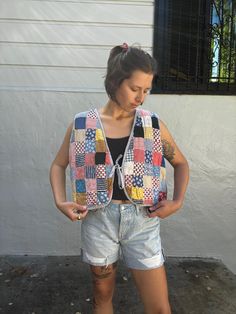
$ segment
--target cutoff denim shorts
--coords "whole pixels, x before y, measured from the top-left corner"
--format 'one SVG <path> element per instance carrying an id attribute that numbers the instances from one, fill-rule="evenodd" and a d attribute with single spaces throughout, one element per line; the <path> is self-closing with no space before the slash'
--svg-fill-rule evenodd
<path id="1" fill-rule="evenodd" d="M 133 204 L 116 204 L 111 202 L 110 204 L 102 209 L 90 210 L 85 218 L 82 222 L 81 228 L 82 246 L 81 254 L 83 261 L 91 265 L 100 266 L 106 266 L 115 262 L 121 257 L 128 268 L 135 269 L 144 270 L 157 268 L 163 265 L 164 261 L 164 256 L 162 250 L 160 234 L 160 221 L 158 217 L 150 218 L 147 215 L 146 209 Z"/>

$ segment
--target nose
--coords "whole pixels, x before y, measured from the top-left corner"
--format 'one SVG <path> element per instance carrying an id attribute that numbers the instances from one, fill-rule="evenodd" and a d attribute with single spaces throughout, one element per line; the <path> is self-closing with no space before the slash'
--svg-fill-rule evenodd
<path id="1" fill-rule="evenodd" d="M 144 100 L 145 96 L 144 92 L 140 91 L 137 96 L 136 99 L 136 101 L 142 103 Z"/>

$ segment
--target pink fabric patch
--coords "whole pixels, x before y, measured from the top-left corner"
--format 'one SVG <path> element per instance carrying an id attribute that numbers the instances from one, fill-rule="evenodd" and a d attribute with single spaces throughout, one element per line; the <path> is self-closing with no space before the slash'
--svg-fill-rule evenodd
<path id="1" fill-rule="evenodd" d="M 138 149 L 134 149 L 134 162 L 139 162 L 144 163 L 145 156 L 144 155 L 144 150 Z"/>
<path id="2" fill-rule="evenodd" d="M 88 153 L 86 154 L 85 155 L 85 163 L 86 165 L 90 165 L 91 166 L 95 164 L 95 154 L 93 153 Z"/>
<path id="3" fill-rule="evenodd" d="M 153 155 L 153 165 L 156 166 L 161 166 L 162 160 L 162 154 L 158 152 L 154 152 Z"/>

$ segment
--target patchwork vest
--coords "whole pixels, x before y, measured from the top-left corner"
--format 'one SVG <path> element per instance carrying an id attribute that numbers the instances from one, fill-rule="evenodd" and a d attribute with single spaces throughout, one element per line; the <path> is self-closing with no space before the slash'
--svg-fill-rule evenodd
<path id="1" fill-rule="evenodd" d="M 130 136 L 124 153 L 122 165 L 118 165 L 118 160 L 114 163 L 110 153 L 102 123 L 97 109 L 91 109 L 90 111 L 82 112 L 75 116 L 70 140 L 69 155 L 70 174 L 72 187 L 72 195 L 73 201 L 79 204 L 84 205 L 89 209 L 103 208 L 108 205 L 112 198 L 114 175 L 116 170 L 120 187 L 123 188 L 127 197 L 132 203 L 143 206 L 151 206 L 156 204 L 167 197 L 166 176 L 165 162 L 162 149 L 158 116 L 154 113 L 141 109 L 137 109 L 135 115 Z"/>

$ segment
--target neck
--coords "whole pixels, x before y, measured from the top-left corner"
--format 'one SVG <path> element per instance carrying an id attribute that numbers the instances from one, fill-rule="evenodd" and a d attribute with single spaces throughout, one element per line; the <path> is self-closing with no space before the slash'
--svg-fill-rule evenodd
<path id="1" fill-rule="evenodd" d="M 133 118 L 135 114 L 135 110 L 133 111 L 129 111 L 122 108 L 122 106 L 111 100 L 109 100 L 107 104 L 99 110 L 101 114 L 103 114 L 109 116 L 114 119 L 117 120 L 128 118 Z"/>

